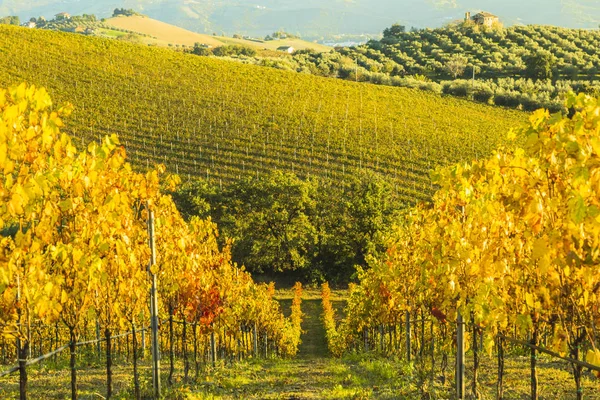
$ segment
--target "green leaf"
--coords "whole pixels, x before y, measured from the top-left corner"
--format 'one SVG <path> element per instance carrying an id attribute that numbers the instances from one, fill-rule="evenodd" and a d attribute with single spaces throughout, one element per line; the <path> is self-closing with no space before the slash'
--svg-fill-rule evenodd
<path id="1" fill-rule="evenodd" d="M 578 193 L 574 193 L 572 197 L 569 199 L 568 204 L 571 218 L 574 223 L 578 224 L 582 223 L 585 218 L 587 214 L 587 208 L 584 200 L 582 196 Z"/>

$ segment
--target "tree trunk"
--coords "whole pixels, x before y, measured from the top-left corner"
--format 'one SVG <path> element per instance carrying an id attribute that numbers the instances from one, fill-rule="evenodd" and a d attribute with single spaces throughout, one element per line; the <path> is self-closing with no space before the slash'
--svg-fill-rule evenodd
<path id="1" fill-rule="evenodd" d="M 582 370 L 583 368 L 579 365 L 573 364 L 573 375 L 575 380 L 576 386 L 577 391 L 576 392 L 577 400 L 583 400 L 583 388 L 581 384 Z M 574 349 L 572 347 L 571 354 L 574 360 L 580 360 L 580 349 L 581 337 L 576 341 Z"/>
<path id="2" fill-rule="evenodd" d="M 77 339 L 74 328 L 70 328 L 70 346 L 69 344 L 70 352 L 70 359 L 71 381 L 71 396 L 72 400 L 76 400 L 78 397 L 77 381 L 76 360 L 76 347 Z M 57 336 L 58 334 L 58 327 L 56 327 Z"/>
<path id="3" fill-rule="evenodd" d="M 211 354 L 211 359 L 213 367 L 216 365 L 217 356 L 216 351 L 216 342 L 215 335 L 214 331 L 212 331 L 210 336 Z"/>
<path id="4" fill-rule="evenodd" d="M 26 366 L 29 343 L 27 340 L 22 340 L 18 339 L 17 342 L 17 346 L 18 362 L 20 378 L 19 379 L 19 396 L 20 400 L 27 400 L 27 384 L 28 380 Z"/>
<path id="5" fill-rule="evenodd" d="M 256 321 L 253 326 L 253 349 L 254 357 L 257 358 L 258 358 L 258 339 L 257 326 Z"/>
<path id="6" fill-rule="evenodd" d="M 531 348 L 530 364 L 531 374 L 531 400 L 538 400 L 538 387 L 537 364 L 537 352 L 535 348 Z M 537 346 L 538 342 L 538 331 L 537 326 L 534 322 L 534 327 L 530 343 L 534 346 Z"/>
<path id="7" fill-rule="evenodd" d="M 107 394 L 106 399 L 110 399 L 112 395 L 112 353 L 111 332 L 109 328 L 106 328 L 104 334 L 105 332 L 106 350 L 106 360 L 107 390 Z"/>
<path id="8" fill-rule="evenodd" d="M 58 342 L 59 344 L 59 336 L 58 323 L 56 323 L 55 326 L 55 347 L 57 348 L 59 347 Z M 58 363 L 57 362 L 58 353 L 54 355 L 53 360 L 54 358 L 54 363 Z"/>
<path id="9" fill-rule="evenodd" d="M 101 350 L 101 343 L 100 341 L 101 337 L 100 328 L 100 324 L 98 320 L 96 320 L 96 328 L 95 326 L 96 332 L 96 338 L 97 342 L 96 345 L 96 349 L 98 360 L 99 363 L 101 360 L 102 351 Z"/>
<path id="10" fill-rule="evenodd" d="M 430 326 L 431 346 L 431 368 L 430 383 L 430 387 L 432 388 L 434 387 L 435 375 L 435 346 L 434 325 L 434 321 L 432 317 L 431 320 Z"/>
<path id="11" fill-rule="evenodd" d="M 472 339 L 473 353 L 473 371 L 472 392 L 474 397 L 479 398 L 477 386 L 478 376 L 479 363 L 478 344 L 477 340 L 478 330 L 477 326 L 474 324 L 474 320 L 472 318 L 473 328 L 473 335 Z"/>
<path id="12" fill-rule="evenodd" d="M 198 351 L 197 334 L 197 325 L 195 322 L 193 325 L 193 340 L 194 356 L 195 374 L 195 378 L 197 381 L 199 374 Z"/>
<path id="13" fill-rule="evenodd" d="M 133 364 L 134 386 L 134 396 L 136 400 L 140 400 L 141 398 L 139 382 L 138 365 L 138 356 L 137 343 L 135 323 L 132 323 L 132 346 Z"/>
<path id="14" fill-rule="evenodd" d="M 411 330 L 410 319 L 410 315 L 409 311 L 405 311 L 405 323 L 406 345 L 406 356 L 407 362 L 411 362 Z"/>
<path id="15" fill-rule="evenodd" d="M 264 349 L 265 359 L 268 358 L 268 334 L 265 330 L 264 341 Z"/>
<path id="16" fill-rule="evenodd" d="M 188 383 L 189 367 L 189 363 L 187 353 L 187 322 L 184 316 L 183 322 L 182 343 L 182 349 L 184 364 L 184 382 Z"/>
<path id="17" fill-rule="evenodd" d="M 173 313 L 172 308 L 169 316 L 169 331 L 170 329 L 169 336 L 170 340 L 169 341 L 169 346 L 170 366 L 168 379 L 168 383 L 171 387 L 173 385 L 174 365 L 174 336 L 173 317 Z"/>
<path id="18" fill-rule="evenodd" d="M 497 400 L 503 400 L 503 386 L 504 364 L 504 339 L 499 336 L 497 344 L 498 348 L 497 350 L 498 352 L 498 371 L 497 392 Z"/>
<path id="19" fill-rule="evenodd" d="M 43 355 L 44 354 L 43 349 L 43 338 L 41 332 L 39 334 L 38 351 L 38 357 Z M 41 361 L 40 364 L 41 366 L 43 363 L 43 361 Z"/>
<path id="20" fill-rule="evenodd" d="M 7 355 L 6 346 L 6 342 L 3 338 L 2 340 L 2 347 L 1 345 L 2 353 L 1 351 L 2 357 L 2 362 L 3 364 L 7 364 L 6 359 Z M 50 338 L 51 344 L 51 349 L 52 347 L 52 338 Z"/>
<path id="21" fill-rule="evenodd" d="M 129 336 L 128 334 L 125 338 L 126 342 L 126 360 L 129 361 L 130 359 L 130 341 Z"/>
<path id="22" fill-rule="evenodd" d="M 420 312 L 421 320 L 421 324 L 420 339 L 419 358 L 422 362 L 423 357 L 425 342 L 425 326 L 424 313 L 422 307 Z"/>

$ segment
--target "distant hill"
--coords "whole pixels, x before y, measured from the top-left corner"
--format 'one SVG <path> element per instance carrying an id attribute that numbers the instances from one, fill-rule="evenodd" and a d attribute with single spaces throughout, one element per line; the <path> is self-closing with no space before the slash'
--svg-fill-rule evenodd
<path id="1" fill-rule="evenodd" d="M 213 182 L 226 184 L 245 176 L 262 176 L 273 169 L 293 172 L 302 177 L 319 177 L 333 183 L 352 178 L 359 169 L 384 175 L 389 182 L 395 185 L 398 196 L 407 202 L 427 198 L 433 193 L 428 171 L 435 166 L 488 154 L 505 140 L 507 130 L 525 120 L 526 114 L 408 89 L 385 87 L 324 78 L 181 53 L 162 48 L 136 45 L 120 41 L 52 31 L 0 26 L 0 52 L 4 61 L 0 73 L 0 88 L 24 81 L 46 87 L 57 104 L 68 101 L 76 107 L 67 127 L 80 145 L 109 133 L 117 133 L 136 167 L 141 170 L 157 162 L 164 162 L 170 171 L 178 173 L 185 179 L 194 176 L 206 177 Z"/>
<path id="2" fill-rule="evenodd" d="M 281 28 L 292 33 L 298 33 L 305 37 L 315 38 L 338 34 L 379 33 L 386 27 L 396 22 L 412 27 L 439 27 L 453 20 L 462 18 L 465 12 L 484 10 L 497 14 L 506 25 L 521 24 L 541 24 L 575 28 L 597 28 L 600 23 L 600 3 L 596 0 L 508 0 L 502 1 L 490 0 L 304 0 L 300 2 L 293 0 L 224 0 L 214 1 L 180 0 L 3 0 L 0 4 L 0 16 L 18 14 L 22 19 L 42 15 L 49 17 L 63 10 L 75 14 L 92 13 L 102 17 L 110 17 L 114 8 L 121 7 L 132 8 L 153 18 L 197 32 L 210 34 L 214 32 L 230 36 L 235 33 L 262 37 Z"/>
<path id="3" fill-rule="evenodd" d="M 259 49 L 275 50 L 281 46 L 291 46 L 298 50 L 309 48 L 320 52 L 333 50 L 332 48 L 322 45 L 305 41 L 300 39 L 286 39 L 267 41 L 236 39 L 229 37 L 215 36 L 197 33 L 147 17 L 138 16 L 109 18 L 104 22 L 107 25 L 152 36 L 157 39 L 150 42 L 162 45 L 177 44 L 191 46 L 198 42 L 212 46 L 217 47 L 227 44 L 239 44 Z"/>
<path id="4" fill-rule="evenodd" d="M 189 46 L 193 46 L 197 42 L 202 43 L 216 47 L 225 44 L 209 35 L 201 34 L 194 32 L 156 20 L 151 18 L 139 16 L 132 16 L 130 17 L 117 17 L 108 19 L 104 22 L 109 26 L 150 35 L 156 38 L 159 44 L 167 45 L 168 44 L 177 44 Z"/>

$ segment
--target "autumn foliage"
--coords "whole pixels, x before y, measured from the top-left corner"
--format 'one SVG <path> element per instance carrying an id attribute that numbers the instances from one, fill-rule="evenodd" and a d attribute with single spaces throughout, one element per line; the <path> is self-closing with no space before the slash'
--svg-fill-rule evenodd
<path id="1" fill-rule="evenodd" d="M 148 325 L 149 270 L 158 276 L 160 318 L 173 314 L 200 327 L 200 332 L 237 335 L 241 324 L 256 324 L 278 347 L 280 356 L 296 354 L 299 338 L 298 315 L 293 322 L 285 318 L 267 286 L 255 284 L 248 273 L 231 262 L 228 249 L 218 249 L 216 225 L 208 220 L 193 219 L 189 224 L 183 220 L 170 197 L 162 194 L 161 187 L 177 184 L 177 177 L 165 175 L 163 165 L 144 173 L 134 172 L 116 136 L 107 136 L 99 143 L 92 142 L 84 150 L 78 150 L 68 135 L 62 132 L 63 118 L 69 115 L 73 106 L 55 108 L 46 90 L 23 84 L 18 87 L 0 91 L 0 333 L 24 350 L 35 327 L 59 324 L 69 329 L 71 342 L 76 341 L 91 321 L 98 321 L 105 330 L 116 332 Z M 147 224 L 149 208 L 156 213 L 157 264 L 150 267 Z"/>
<path id="2" fill-rule="evenodd" d="M 360 272 L 360 283 L 352 288 L 346 318 L 334 329 L 358 337 L 363 328 L 398 324 L 406 312 L 431 314 L 440 325 L 455 321 L 460 312 L 469 323 L 482 327 L 485 348 L 491 353 L 497 334 L 527 336 L 534 340 L 539 332 L 550 332 L 549 347 L 555 351 L 582 360 L 579 350 L 585 342 L 587 362 L 600 365 L 600 354 L 594 328 L 599 325 L 600 277 L 597 267 L 600 263 L 600 100 L 580 95 L 569 95 L 566 105 L 573 113 L 572 117 L 540 110 L 530 115 L 528 126 L 509 132 L 509 140 L 520 139 L 523 146 L 510 145 L 496 151 L 491 157 L 438 170 L 433 177 L 439 188 L 431 203 L 419 205 L 409 211 L 399 220 L 385 257 L 371 262 L 371 268 Z M 334 352 L 339 352 L 339 342 L 329 340 Z M 327 316 L 329 337 L 331 318 Z"/>

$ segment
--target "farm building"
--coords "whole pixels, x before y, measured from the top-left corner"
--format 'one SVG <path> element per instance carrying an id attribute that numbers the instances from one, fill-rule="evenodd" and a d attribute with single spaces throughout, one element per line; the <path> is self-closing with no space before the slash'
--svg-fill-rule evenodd
<path id="1" fill-rule="evenodd" d="M 472 16 L 470 12 L 467 12 L 465 16 L 465 22 L 471 21 L 478 25 L 486 26 L 487 27 L 491 27 L 495 24 L 499 23 L 499 17 L 491 13 L 482 11 Z"/>
<path id="2" fill-rule="evenodd" d="M 67 20 L 71 18 L 71 16 L 70 14 L 65 12 L 61 12 L 61 13 L 55 15 L 55 19 L 58 20 Z"/>
<path id="3" fill-rule="evenodd" d="M 291 46 L 281 46 L 277 48 L 277 51 L 281 51 L 286 52 L 289 54 L 290 54 L 294 53 L 295 49 Z"/>

